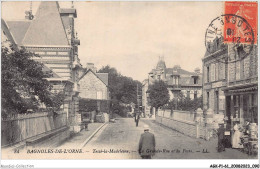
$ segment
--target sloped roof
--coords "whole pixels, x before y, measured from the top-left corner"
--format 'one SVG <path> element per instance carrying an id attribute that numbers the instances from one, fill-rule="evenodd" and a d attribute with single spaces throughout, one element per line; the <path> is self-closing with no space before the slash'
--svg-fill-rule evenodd
<path id="1" fill-rule="evenodd" d="M 96 74 L 108 87 L 108 73 L 96 73 Z"/>
<path id="2" fill-rule="evenodd" d="M 156 69 L 161 69 L 159 68 L 163 69 L 166 69 L 166 65 L 164 60 L 159 60 L 159 62 L 157 64 Z"/>
<path id="3" fill-rule="evenodd" d="M 179 69 L 173 68 L 166 68 L 166 74 L 181 75 L 189 75 L 194 76 L 198 76 L 201 75 L 194 72 L 190 72 L 180 68 Z"/>
<path id="4" fill-rule="evenodd" d="M 23 20 L 19 21 L 6 21 L 8 27 L 10 32 L 11 32 L 15 40 L 16 44 L 21 45 L 22 40 L 23 40 L 26 33 L 31 23 L 31 21 L 29 20 Z"/>
<path id="5" fill-rule="evenodd" d="M 83 74 L 79 79 L 79 81 L 87 74 L 90 72 L 91 72 L 99 79 L 107 86 L 108 86 L 108 73 L 96 73 L 94 72 L 90 69 L 89 69 L 84 73 Z"/>
<path id="6" fill-rule="evenodd" d="M 38 9 L 35 17 L 29 27 L 21 44 L 25 45 L 54 46 L 68 46 L 68 40 L 66 36 L 66 34 L 60 15 L 58 2 L 50 1 L 42 1 Z"/>
<path id="7" fill-rule="evenodd" d="M 52 73 L 52 78 L 62 78 L 57 74 L 44 64 L 43 63 L 42 71 L 44 72 L 48 72 Z"/>

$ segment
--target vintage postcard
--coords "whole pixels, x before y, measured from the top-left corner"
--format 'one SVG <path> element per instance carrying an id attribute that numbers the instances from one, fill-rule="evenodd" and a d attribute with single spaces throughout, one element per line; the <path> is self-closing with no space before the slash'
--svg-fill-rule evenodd
<path id="1" fill-rule="evenodd" d="M 1 160 L 5 160 L 1 167 L 11 168 L 7 160 L 106 160 L 127 160 L 158 159 L 181 160 L 240 159 L 232 163 L 211 161 L 209 165 L 202 167 L 215 168 L 259 168 L 258 155 L 258 2 L 254 1 L 144 1 L 132 2 L 98 1 L 4 1 L 1 4 Z M 31 168 L 33 167 L 20 165 L 12 168 Z"/>

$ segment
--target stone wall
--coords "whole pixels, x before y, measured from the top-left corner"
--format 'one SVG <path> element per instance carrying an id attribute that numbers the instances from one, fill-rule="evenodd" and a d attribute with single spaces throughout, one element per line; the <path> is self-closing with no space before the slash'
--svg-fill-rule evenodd
<path id="1" fill-rule="evenodd" d="M 89 71 L 79 82 L 80 86 L 80 92 L 79 96 L 83 98 L 94 99 L 100 99 L 107 100 L 108 98 L 108 91 L 107 87 L 93 72 Z M 98 92 L 102 92 L 102 98 L 98 98 Z"/>
<path id="2" fill-rule="evenodd" d="M 178 120 L 170 118 L 163 117 L 157 116 L 156 117 L 156 122 L 171 128 L 179 132 L 192 137 L 198 137 L 197 134 L 197 126 L 195 122 L 191 122 L 183 120 Z"/>
<path id="3" fill-rule="evenodd" d="M 203 119 L 202 114 L 203 113 L 201 109 L 197 109 L 198 112 L 181 111 L 173 110 L 173 112 L 169 111 L 171 110 L 158 110 L 158 113 L 155 119 L 157 123 L 161 124 L 179 132 L 189 136 L 192 137 L 198 138 L 202 138 L 208 140 L 212 137 L 212 125 L 209 125 L 205 123 L 211 119 Z M 200 118 L 202 119 L 200 121 L 199 117 Z M 206 118 L 210 118 L 209 116 Z"/>

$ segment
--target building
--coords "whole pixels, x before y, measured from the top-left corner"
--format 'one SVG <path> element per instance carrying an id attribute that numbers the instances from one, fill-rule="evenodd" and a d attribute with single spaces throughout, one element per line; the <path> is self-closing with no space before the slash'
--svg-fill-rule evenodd
<path id="1" fill-rule="evenodd" d="M 225 116 L 226 124 L 232 128 L 234 122 L 238 122 L 243 125 L 245 121 L 248 120 L 252 123 L 258 123 L 258 115 L 257 111 L 258 106 L 258 102 L 257 98 L 258 94 L 258 49 L 257 45 L 253 45 L 253 50 L 246 58 L 240 59 L 242 53 L 235 49 L 233 44 L 224 45 L 221 38 L 216 38 L 212 43 L 207 46 L 208 49 L 203 60 L 203 96 L 204 110 L 207 110 L 209 108 L 213 110 L 215 114 L 222 114 Z"/>
<path id="2" fill-rule="evenodd" d="M 149 78 L 144 81 L 143 80 L 142 93 L 142 98 L 143 98 L 142 102 L 143 108 L 145 112 L 149 112 L 150 111 L 150 107 L 148 104 L 148 100 L 149 96 L 147 96 L 147 92 L 148 88 L 153 82 L 157 80 L 161 80 L 165 82 L 168 86 L 169 96 L 170 94 L 170 100 L 172 100 L 178 96 L 180 92 L 181 93 L 186 97 L 193 99 L 201 96 L 202 94 L 202 75 L 199 68 L 196 68 L 194 72 L 190 72 L 183 69 L 178 65 L 176 65 L 172 68 L 167 68 L 165 62 L 163 58 L 159 58 L 159 60 L 157 64 L 155 69 L 152 69 L 150 73 L 149 72 L 148 77 Z"/>
<path id="3" fill-rule="evenodd" d="M 205 110 L 209 109 L 209 108 L 213 110 L 215 114 L 220 114 L 224 115 L 225 109 L 225 98 L 224 91 L 221 89 L 226 86 L 227 78 L 226 80 L 227 74 L 227 65 L 224 61 L 227 56 L 227 46 L 222 45 L 221 39 L 216 38 L 213 42 L 212 44 L 208 44 L 207 51 L 204 58 L 203 59 L 203 109 Z"/>
<path id="4" fill-rule="evenodd" d="M 80 86 L 79 90 L 80 92 L 79 96 L 82 98 L 98 100 L 109 100 L 110 98 L 109 94 L 108 81 L 108 73 L 98 73 L 97 74 L 96 69 L 92 63 L 88 63 L 87 66 L 85 73 L 83 73 L 79 80 L 79 84 Z"/>
<path id="5" fill-rule="evenodd" d="M 64 103 L 64 111 L 67 112 L 67 117 L 70 124 L 73 125 L 76 116 L 78 112 L 78 96 L 79 92 L 78 89 L 79 71 L 81 67 L 80 61 L 78 57 L 78 45 L 80 45 L 80 40 L 77 38 L 74 23 L 74 19 L 77 18 L 77 11 L 73 8 L 60 8 L 58 2 L 51 1 L 47 2 L 42 1 L 40 4 L 35 16 L 32 15 L 32 11 L 26 11 L 25 20 L 9 21 L 2 20 L 1 24 L 5 35 L 6 35 L 12 44 L 18 48 L 24 47 L 27 50 L 40 56 L 33 59 L 44 64 L 44 71 L 53 71 L 53 76 L 47 79 L 53 84 L 53 92 L 64 91 L 66 96 Z"/>

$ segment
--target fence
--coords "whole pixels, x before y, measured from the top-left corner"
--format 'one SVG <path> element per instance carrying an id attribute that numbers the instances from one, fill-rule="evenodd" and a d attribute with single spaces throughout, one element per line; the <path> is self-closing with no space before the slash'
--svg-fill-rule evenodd
<path id="1" fill-rule="evenodd" d="M 23 114 L 17 114 L 16 116 L 5 118 L 7 119 L 2 119 L 1 126 L 1 146 L 6 146 L 23 141 L 29 138 L 33 137 L 51 130 L 60 128 L 67 125 L 66 114 L 67 113 L 62 112 L 58 112 L 58 114 L 53 116 L 46 112 L 41 112 L 43 113 Z"/>

